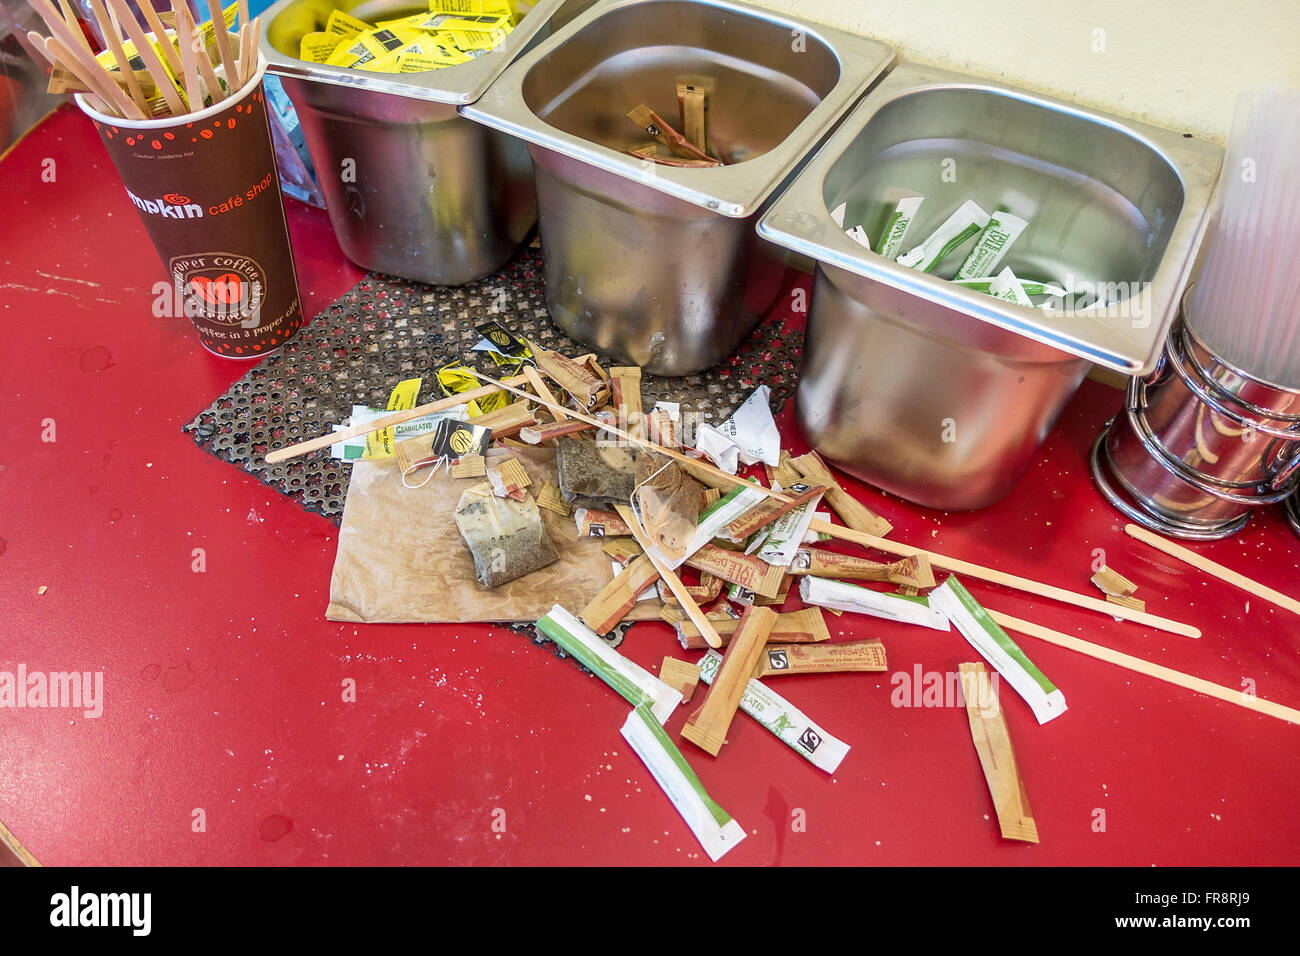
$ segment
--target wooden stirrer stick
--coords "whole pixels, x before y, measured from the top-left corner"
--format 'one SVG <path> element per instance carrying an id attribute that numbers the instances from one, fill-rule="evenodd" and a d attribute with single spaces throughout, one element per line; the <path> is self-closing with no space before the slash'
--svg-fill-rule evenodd
<path id="1" fill-rule="evenodd" d="M 1003 627 L 1132 671 L 1285 721 L 1300 725 L 1300 711 L 1244 693 L 1240 690 L 1216 684 L 1137 657 L 992 610 L 987 610 L 991 617 Z"/>
<path id="2" fill-rule="evenodd" d="M 49 63 L 53 66 L 56 62 L 56 58 L 45 48 L 45 37 L 37 31 L 33 30 L 27 32 L 27 39 L 35 50 Z"/>
<path id="3" fill-rule="evenodd" d="M 126 54 L 114 21 L 109 18 L 103 0 L 90 0 L 92 13 L 101 32 L 105 36 L 106 42 L 119 71 L 122 75 L 128 92 L 143 117 L 148 115 L 147 97 L 145 97 Z"/>
<path id="4" fill-rule="evenodd" d="M 138 5 L 157 41 L 157 45 L 170 68 L 177 77 L 181 76 L 183 68 L 176 51 L 172 46 L 165 26 L 161 21 L 152 4 L 152 0 L 138 0 Z"/>
<path id="5" fill-rule="evenodd" d="M 716 630 L 675 572 L 651 553 L 652 544 L 631 508 L 626 505 L 615 505 L 616 511 L 628 526 L 634 538 L 642 548 L 644 554 L 667 585 L 710 647 L 717 649 L 722 647 L 722 641 Z"/>
<path id="6" fill-rule="evenodd" d="M 102 67 L 91 56 L 80 49 L 72 47 L 57 37 L 47 37 L 45 41 L 46 50 L 92 91 L 101 98 L 110 109 L 114 109 L 126 118 L 143 119 L 144 115 Z"/>
<path id="7" fill-rule="evenodd" d="M 66 24 L 75 41 L 75 45 L 93 57 L 94 52 L 76 16 L 67 0 L 57 0 L 59 9 Z"/>
<path id="8" fill-rule="evenodd" d="M 207 0 L 207 5 L 211 15 L 211 21 L 215 36 L 216 44 L 226 79 L 232 93 L 242 85 L 239 81 L 237 70 L 238 66 L 233 57 L 230 47 L 227 29 L 219 0 Z"/>
<path id="9" fill-rule="evenodd" d="M 227 97 L 213 67 L 206 48 L 202 42 L 198 26 L 187 4 L 182 3 L 181 7 L 188 30 L 192 38 L 194 53 L 198 68 L 213 104 L 219 103 Z"/>
<path id="10" fill-rule="evenodd" d="M 126 5 L 125 0 L 107 0 L 111 7 L 116 8 L 120 20 L 143 62 L 159 93 L 175 116 L 185 115 L 184 106 L 154 45 L 148 41 L 138 21 Z"/>
<path id="11" fill-rule="evenodd" d="M 1126 533 L 1168 555 L 1293 613 L 1300 614 L 1300 601 L 1274 590 L 1146 529 L 1134 524 L 1127 524 L 1125 528 Z"/>
<path id="12" fill-rule="evenodd" d="M 265 458 L 266 463 L 274 464 L 318 450 L 328 448 L 334 443 L 365 435 L 373 431 L 402 424 L 429 414 L 490 395 L 499 390 L 499 386 L 492 385 L 466 391 L 437 401 L 387 415 L 367 423 L 352 426 L 341 431 L 332 432 L 268 453 Z M 518 393 L 536 403 L 537 398 L 531 394 L 519 392 L 510 386 L 527 383 L 527 377 L 521 375 L 506 379 L 506 390 Z"/>
<path id="13" fill-rule="evenodd" d="M 245 85 L 256 75 L 258 60 L 260 55 L 258 42 L 260 33 L 260 15 L 254 18 L 249 28 L 249 50 L 247 58 L 241 57 L 241 68 L 245 69 L 243 78 Z M 245 67 L 245 58 L 248 65 Z"/>
<path id="14" fill-rule="evenodd" d="M 836 526 L 815 518 L 809 525 L 809 531 L 829 534 L 873 548 L 904 556 L 925 555 L 934 567 L 1045 597 L 1190 638 L 1200 638 L 1201 632 L 1197 628 L 1148 613 L 1128 608 L 1093 597 L 954 558 L 899 542 Z"/>
<path id="15" fill-rule="evenodd" d="M 200 84 L 193 39 L 184 12 L 186 8 L 183 0 L 172 0 L 172 8 L 180 55 L 183 68 L 183 78 L 191 112 L 202 110 L 205 104 L 202 88 Z"/>

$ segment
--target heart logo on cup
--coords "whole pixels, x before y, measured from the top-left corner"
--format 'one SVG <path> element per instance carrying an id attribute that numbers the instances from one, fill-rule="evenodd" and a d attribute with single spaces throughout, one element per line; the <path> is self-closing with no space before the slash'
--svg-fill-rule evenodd
<path id="1" fill-rule="evenodd" d="M 189 281 L 193 291 L 206 302 L 215 305 L 227 305 L 238 304 L 243 301 L 243 279 L 235 273 L 226 273 L 215 277 L 205 276 L 192 276 Z"/>

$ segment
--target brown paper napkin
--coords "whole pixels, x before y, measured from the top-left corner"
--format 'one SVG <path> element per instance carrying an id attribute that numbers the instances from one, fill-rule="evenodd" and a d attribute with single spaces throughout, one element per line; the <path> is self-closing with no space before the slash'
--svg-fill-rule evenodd
<path id="1" fill-rule="evenodd" d="M 609 556 L 601 551 L 601 538 L 579 538 L 573 519 L 542 509 L 542 519 L 561 557 L 557 562 L 492 590 L 476 581 L 472 559 L 454 521 L 454 511 L 464 489 L 482 479 L 452 479 L 445 466 L 418 490 L 403 487 L 400 471 L 394 459 L 356 461 L 352 467 L 326 615 L 329 620 L 370 623 L 533 622 L 558 603 L 576 614 L 612 579 Z M 510 457 L 517 457 L 538 489 L 547 480 L 558 482 L 553 448 L 493 448 L 487 457 L 489 467 Z M 659 619 L 659 600 L 639 602 L 628 616 L 629 621 Z M 415 471 L 407 479 L 412 486 L 425 479 L 428 471 Z"/>

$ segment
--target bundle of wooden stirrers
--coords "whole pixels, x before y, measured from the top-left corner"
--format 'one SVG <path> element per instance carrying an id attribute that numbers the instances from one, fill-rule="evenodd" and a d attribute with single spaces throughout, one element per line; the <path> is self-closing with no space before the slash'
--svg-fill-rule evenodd
<path id="1" fill-rule="evenodd" d="M 104 114 L 134 120 L 184 116 L 220 102 L 242 88 L 256 74 L 260 17 L 250 21 L 247 0 L 237 0 L 238 35 L 229 33 L 219 0 L 206 0 L 212 19 L 209 23 L 197 24 L 185 0 L 171 0 L 171 9 L 160 14 L 148 0 L 136 0 L 146 23 L 140 24 L 125 0 L 90 0 L 91 11 L 108 50 L 96 56 L 67 0 L 58 0 L 59 10 L 51 0 L 28 0 L 52 33 L 47 38 L 32 30 L 28 35 L 34 47 L 44 53 L 52 67 L 50 92 L 80 92 L 86 94 L 90 107 Z"/>

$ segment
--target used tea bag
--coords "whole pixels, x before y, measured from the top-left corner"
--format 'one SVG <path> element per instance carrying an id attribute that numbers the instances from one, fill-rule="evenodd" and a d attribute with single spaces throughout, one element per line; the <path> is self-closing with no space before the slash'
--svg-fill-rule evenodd
<path id="1" fill-rule="evenodd" d="M 485 587 L 494 588 L 557 561 L 558 554 L 543 525 L 535 500 L 525 491 L 523 501 L 495 496 L 490 482 L 481 482 L 468 489 L 462 494 L 455 513 L 456 524 L 471 553 L 478 579 Z"/>
<path id="2" fill-rule="evenodd" d="M 703 501 L 703 487 L 684 473 L 675 462 L 665 456 L 646 454 L 639 457 L 636 474 L 636 504 L 647 535 L 662 553 L 673 559 L 685 558 L 696 531 L 698 519 Z"/>
<path id="3" fill-rule="evenodd" d="M 576 507 L 607 508 L 615 504 L 628 504 L 635 486 L 636 460 L 630 448 L 562 437 L 558 440 L 557 463 L 560 489 L 566 501 Z"/>

